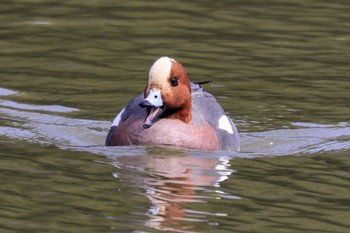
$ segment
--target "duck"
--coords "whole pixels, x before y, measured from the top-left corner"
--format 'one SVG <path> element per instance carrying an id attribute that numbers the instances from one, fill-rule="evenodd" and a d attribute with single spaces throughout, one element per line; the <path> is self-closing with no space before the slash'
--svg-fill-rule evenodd
<path id="1" fill-rule="evenodd" d="M 161 57 L 154 62 L 150 69 L 149 73 L 148 82 L 143 92 L 131 99 L 115 118 L 111 126 L 105 141 L 106 146 L 154 145 L 159 146 L 171 146 L 204 151 L 240 151 L 240 140 L 237 128 L 231 118 L 225 114 L 224 110 L 216 100 L 214 96 L 203 89 L 202 85 L 208 82 L 191 82 L 188 77 L 183 65 L 174 59 L 167 57 Z"/>

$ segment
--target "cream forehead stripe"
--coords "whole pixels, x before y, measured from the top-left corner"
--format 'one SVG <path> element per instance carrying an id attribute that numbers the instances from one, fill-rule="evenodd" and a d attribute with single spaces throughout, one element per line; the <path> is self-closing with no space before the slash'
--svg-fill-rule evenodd
<path id="1" fill-rule="evenodd" d="M 149 84 L 157 82 L 159 83 L 163 83 L 167 81 L 168 78 L 171 71 L 172 61 L 176 61 L 175 60 L 167 57 L 161 57 L 154 63 L 150 70 L 149 75 Z"/>

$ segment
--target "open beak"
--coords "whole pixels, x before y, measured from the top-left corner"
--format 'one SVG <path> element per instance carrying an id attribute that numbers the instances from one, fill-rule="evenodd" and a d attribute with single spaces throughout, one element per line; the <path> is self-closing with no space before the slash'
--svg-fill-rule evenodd
<path id="1" fill-rule="evenodd" d="M 150 92 L 146 98 L 138 105 L 143 108 L 148 108 L 148 113 L 144 121 L 143 128 L 146 129 L 150 128 L 159 118 L 163 112 L 165 108 L 163 104 L 162 98 L 161 95 L 161 91 L 159 90 L 156 91 L 150 90 Z"/>

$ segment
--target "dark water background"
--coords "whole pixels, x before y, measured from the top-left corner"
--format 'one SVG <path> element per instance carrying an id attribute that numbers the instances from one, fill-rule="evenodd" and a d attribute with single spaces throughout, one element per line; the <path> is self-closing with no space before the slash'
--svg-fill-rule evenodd
<path id="1" fill-rule="evenodd" d="M 342 1 L 160 1 L 21 1 L 1 1 L 0 11 L 0 232 L 163 232 L 346 232 L 350 232 L 350 124 L 350 2 Z M 192 81 L 215 80 L 205 88 L 215 95 L 226 111 L 235 121 L 241 136 L 241 152 L 218 152 L 212 153 L 165 148 L 140 146 L 107 148 L 102 145 L 112 120 L 129 99 L 142 91 L 146 83 L 150 66 L 161 56 L 172 57 L 183 63 Z"/>

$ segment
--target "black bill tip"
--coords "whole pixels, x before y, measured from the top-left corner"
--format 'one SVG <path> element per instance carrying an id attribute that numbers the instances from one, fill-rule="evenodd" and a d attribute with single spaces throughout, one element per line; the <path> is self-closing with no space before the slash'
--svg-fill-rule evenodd
<path id="1" fill-rule="evenodd" d="M 143 101 L 139 103 L 139 105 L 141 108 L 150 107 L 154 107 L 154 105 L 149 102 L 149 101 L 145 99 L 144 101 L 143 99 Z"/>
<path id="2" fill-rule="evenodd" d="M 153 124 L 143 124 L 143 128 L 146 129 L 150 128 L 152 125 Z"/>

